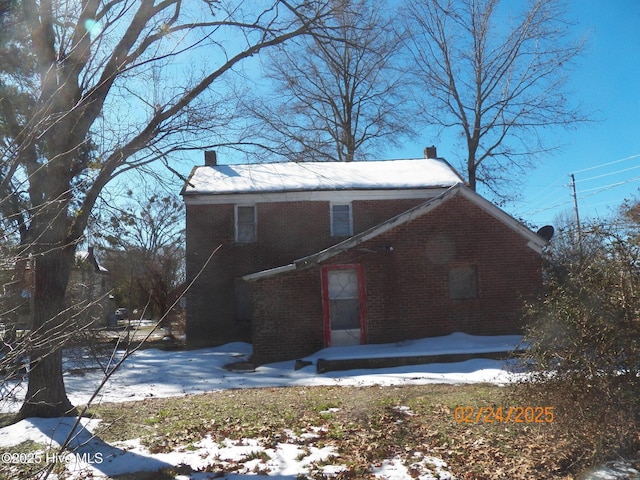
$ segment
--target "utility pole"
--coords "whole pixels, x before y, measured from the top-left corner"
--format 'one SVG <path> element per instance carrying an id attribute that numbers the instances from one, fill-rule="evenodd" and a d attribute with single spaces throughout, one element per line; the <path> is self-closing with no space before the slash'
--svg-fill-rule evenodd
<path id="1" fill-rule="evenodd" d="M 576 183 L 574 173 L 570 174 L 571 180 L 572 194 L 574 202 L 574 208 L 575 212 L 577 229 L 578 241 L 579 250 L 582 256 L 582 236 L 580 219 L 579 214 L 577 197 L 576 188 Z"/>

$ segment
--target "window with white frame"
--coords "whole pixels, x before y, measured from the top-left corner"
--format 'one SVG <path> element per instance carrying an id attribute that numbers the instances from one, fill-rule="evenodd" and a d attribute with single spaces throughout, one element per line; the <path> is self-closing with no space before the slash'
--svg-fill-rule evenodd
<path id="1" fill-rule="evenodd" d="M 348 236 L 352 235 L 352 213 L 351 204 L 331 204 L 330 217 L 331 215 L 331 236 Z"/>
<path id="2" fill-rule="evenodd" d="M 235 239 L 236 243 L 254 243 L 257 239 L 257 213 L 255 205 L 236 205 L 235 214 Z"/>

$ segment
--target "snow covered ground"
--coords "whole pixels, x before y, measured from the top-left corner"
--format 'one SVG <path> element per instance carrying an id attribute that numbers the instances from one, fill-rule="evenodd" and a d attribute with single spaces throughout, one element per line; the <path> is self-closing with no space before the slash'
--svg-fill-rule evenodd
<path id="1" fill-rule="evenodd" d="M 350 459 L 340 457 L 331 446 L 314 446 L 313 439 L 320 436 L 305 431 L 301 436 L 289 431 L 283 441 L 275 445 L 263 445 L 258 439 L 226 440 L 216 444 L 209 436 L 196 443 L 169 453 L 152 454 L 136 440 L 108 444 L 91 434 L 100 421 L 83 419 L 80 429 L 76 429 L 69 453 L 58 455 L 55 450 L 65 439 L 74 426 L 75 419 L 46 419 L 32 418 L 0 430 L 0 450 L 9 452 L 18 438 L 22 441 L 28 440 L 47 447 L 40 453 L 33 453 L 30 458 L 31 462 L 44 466 L 50 462 L 57 461 L 65 464 L 67 471 L 64 479 L 106 478 L 131 472 L 154 471 L 172 466 L 187 465 L 192 469 L 203 472 L 175 476 L 180 480 L 186 479 L 199 480 L 218 478 L 237 480 L 245 478 L 293 480 L 310 473 L 321 473 L 330 478 L 346 468 L 344 464 Z M 376 478 L 390 480 L 410 480 L 415 478 L 408 470 L 419 471 L 419 480 L 454 480 L 453 476 L 447 471 L 447 464 L 440 459 L 426 455 L 421 452 L 413 452 L 410 458 L 396 457 L 372 466 L 371 472 Z M 220 477 L 220 468 L 235 471 Z"/>
<path id="2" fill-rule="evenodd" d="M 390 344 L 325 349 L 305 359 L 315 363 L 296 372 L 292 361 L 261 366 L 254 372 L 237 372 L 225 370 L 224 365 L 247 360 L 251 353 L 251 345 L 235 343 L 216 348 L 188 351 L 142 350 L 129 359 L 104 388 L 97 402 L 123 402 L 147 398 L 186 395 L 226 389 L 289 386 L 335 385 L 346 386 L 393 385 L 440 383 L 510 382 L 516 378 L 505 361 L 479 359 L 447 364 L 432 364 L 369 370 L 355 370 L 317 374 L 315 365 L 316 359 L 377 357 L 411 355 L 508 351 L 517 346 L 520 340 L 518 336 L 478 337 L 457 333 L 449 336 Z M 137 439 L 110 445 L 91 434 L 100 421 L 83 419 L 72 444 L 72 452 L 61 458 L 52 457 L 73 426 L 74 419 L 27 419 L 0 430 L 1 463 L 25 460 L 11 455 L 11 447 L 30 440 L 43 446 L 41 453 L 32 453 L 31 460 L 42 464 L 55 460 L 65 462 L 68 473 L 64 478 L 106 478 L 134 471 L 152 471 L 171 466 L 187 465 L 195 470 L 214 465 L 235 464 L 236 473 L 224 475 L 224 479 L 259 478 L 291 480 L 310 472 L 323 473 L 329 477 L 342 469 L 344 462 L 330 447 L 315 446 L 311 440 L 317 432 L 303 432 L 304 439 L 290 431 L 278 445 L 263 445 L 257 439 L 227 440 L 217 443 L 206 437 L 193 446 L 168 453 L 150 453 Z M 442 460 L 429 456 L 429 452 L 412 452 L 410 457 L 388 459 L 378 465 L 371 465 L 371 472 L 377 478 L 391 480 L 409 480 L 414 478 L 410 472 L 421 472 L 418 478 L 424 480 L 453 478 Z M 100 370 L 78 371 L 76 360 L 67 362 L 67 367 L 74 371 L 65 373 L 65 383 L 72 403 L 79 405 L 87 402 L 102 377 Z M 4 399 L 0 405 L 0 411 L 9 412 L 18 410 L 24 393 L 23 387 L 18 387 L 14 397 Z M 182 474 L 175 478 L 199 480 L 216 477 L 217 473 Z M 610 471 L 601 475 L 595 474 L 590 479 L 635 478 L 610 476 Z"/>
<path id="3" fill-rule="evenodd" d="M 478 359 L 455 363 L 419 365 L 371 370 L 354 370 L 317 374 L 315 365 L 316 359 L 378 357 L 413 355 L 507 351 L 514 349 L 520 340 L 520 336 L 506 336 L 484 337 L 455 333 L 448 336 L 389 344 L 330 348 L 322 350 L 304 359 L 314 363 L 296 372 L 293 361 L 270 364 L 258 367 L 255 372 L 237 372 L 226 370 L 225 365 L 248 360 L 251 354 L 251 344 L 233 343 L 219 347 L 188 351 L 141 350 L 131 357 L 110 380 L 101 393 L 97 401 L 112 402 L 132 401 L 153 397 L 163 397 L 194 394 L 227 389 L 284 386 L 303 386 L 326 385 L 359 386 L 440 383 L 475 383 L 480 382 L 507 383 L 515 378 L 508 370 L 504 361 Z M 75 373 L 65 372 L 65 384 L 70 400 L 76 405 L 86 403 L 103 377 L 100 369 L 81 373 L 74 369 Z M 18 411 L 27 386 L 21 386 L 14 397 L 1 401 L 0 411 L 8 412 Z M 67 370 L 77 367 L 77 360 L 67 362 Z"/>

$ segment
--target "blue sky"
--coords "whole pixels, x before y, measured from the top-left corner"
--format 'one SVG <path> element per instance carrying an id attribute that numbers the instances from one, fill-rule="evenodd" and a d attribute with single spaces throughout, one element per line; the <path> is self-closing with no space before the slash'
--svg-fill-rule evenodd
<path id="1" fill-rule="evenodd" d="M 569 87 L 574 100 L 584 106 L 585 112 L 591 112 L 594 120 L 567 131 L 561 129 L 548 133 L 549 145 L 563 145 L 560 149 L 545 157 L 539 159 L 538 167 L 519 180 L 522 188 L 518 199 L 502 206 L 507 212 L 537 227 L 547 224 L 556 224 L 559 213 L 574 215 L 570 173 L 575 174 L 578 203 L 581 220 L 611 217 L 624 200 L 638 194 L 640 186 L 640 27 L 640 0 L 568 0 L 568 18 L 573 22 L 576 36 L 588 38 L 586 47 L 571 73 Z M 457 151 L 444 140 L 437 142 L 427 128 L 419 140 L 406 143 L 402 148 L 385 152 L 384 158 L 420 158 L 425 146 L 435 143 L 438 147 L 438 154 L 455 164 Z M 193 153 L 191 165 L 180 168 L 186 174 L 192 165 L 201 164 L 201 153 Z M 492 199 L 491 194 L 480 187 L 478 192 Z"/>
<path id="2" fill-rule="evenodd" d="M 589 38 L 586 50 L 571 78 L 571 87 L 575 96 L 596 119 L 593 123 L 585 124 L 562 136 L 564 148 L 544 161 L 527 180 L 521 201 L 507 207 L 510 211 L 539 225 L 553 222 L 557 214 L 573 207 L 569 174 L 575 173 L 579 212 L 582 218 L 610 216 L 624 200 L 636 195 L 640 186 L 640 30 L 637 25 L 640 18 L 640 3 L 636 0 L 572 0 L 569 4 L 571 16 L 578 22 L 576 28 L 587 33 Z"/>
<path id="3" fill-rule="evenodd" d="M 588 35 L 587 46 L 570 77 L 570 89 L 575 100 L 584 106 L 585 111 L 592 112 L 595 121 L 578 126 L 575 130 L 566 132 L 562 130 L 549 134 L 549 142 L 554 143 L 560 142 L 564 147 L 548 156 L 540 159 L 539 166 L 523 179 L 519 200 L 506 204 L 503 208 L 511 214 L 538 226 L 556 223 L 557 215 L 566 212 L 573 215 L 573 201 L 570 185 L 570 174 L 575 173 L 579 212 L 581 219 L 610 216 L 625 199 L 636 195 L 640 186 L 640 27 L 640 0 L 570 0 L 568 4 L 568 18 L 575 22 L 576 35 Z M 390 152 L 390 158 L 419 155 L 423 147 L 430 143 L 427 137 L 423 145 L 407 145 L 400 152 Z M 437 152 L 441 156 L 453 160 L 456 152 L 447 151 L 447 144 L 440 144 Z M 479 193 L 489 195 L 480 188 Z"/>

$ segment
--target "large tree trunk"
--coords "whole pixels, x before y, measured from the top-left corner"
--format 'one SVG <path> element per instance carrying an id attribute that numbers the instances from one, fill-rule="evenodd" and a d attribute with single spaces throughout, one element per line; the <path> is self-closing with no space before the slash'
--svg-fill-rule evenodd
<path id="1" fill-rule="evenodd" d="M 65 294 L 73 259 L 74 247 L 67 247 L 60 250 L 54 249 L 36 258 L 35 267 L 35 287 L 33 305 L 32 340 L 35 344 L 31 354 L 28 389 L 25 401 L 20 411 L 21 417 L 54 417 L 74 415 L 76 411 L 67 397 L 63 380 L 62 363 L 62 345 L 72 326 L 70 320 L 63 314 Z"/>
<path id="2" fill-rule="evenodd" d="M 71 314 L 65 311 L 65 297 L 75 254 L 75 242 L 69 238 L 68 227 L 69 217 L 70 183 L 63 159 L 59 157 L 57 162 L 48 164 L 31 177 L 31 197 L 43 199 L 32 211 L 29 236 L 26 240 L 34 261 L 35 275 L 32 308 L 32 322 L 30 336 L 30 365 L 28 389 L 20 414 L 24 417 L 56 417 L 74 414 L 73 407 L 66 395 L 62 369 L 62 348 L 73 329 Z"/>

